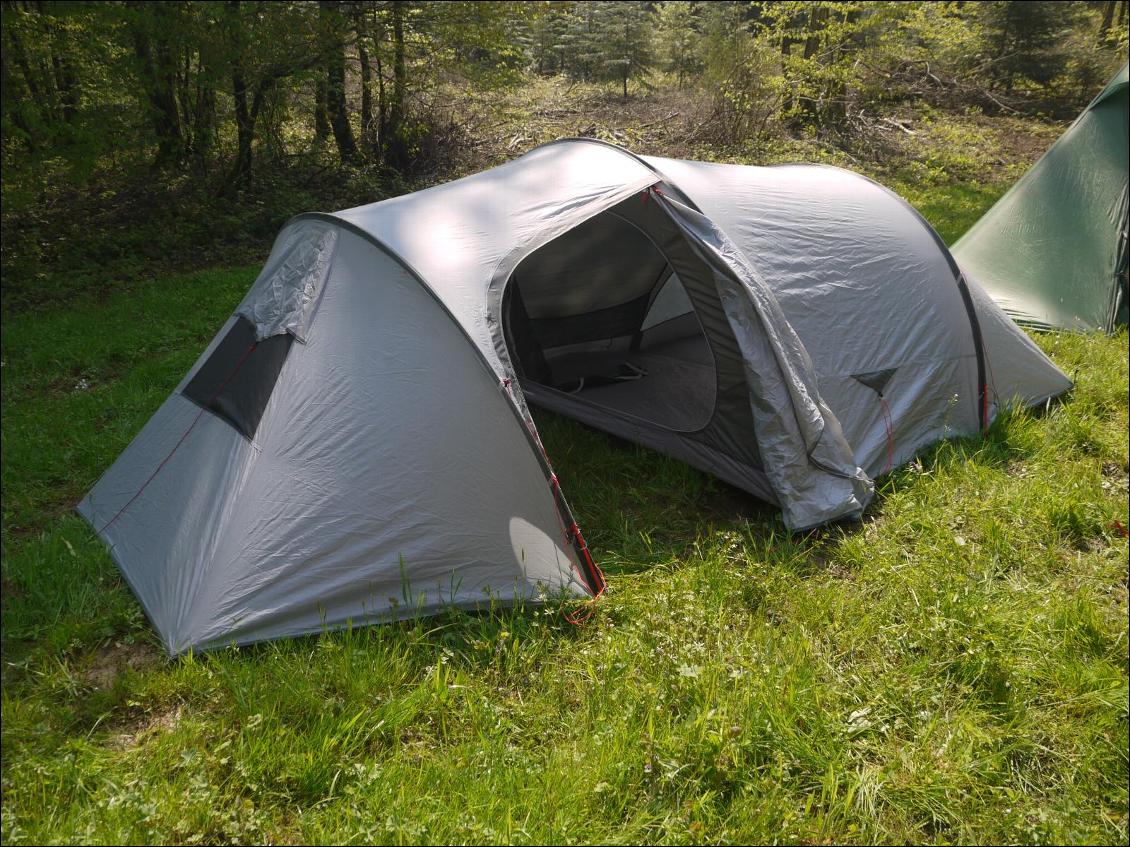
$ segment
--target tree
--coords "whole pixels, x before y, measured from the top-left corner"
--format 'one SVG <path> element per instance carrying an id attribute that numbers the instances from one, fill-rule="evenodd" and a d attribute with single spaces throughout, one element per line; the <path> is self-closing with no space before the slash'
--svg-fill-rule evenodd
<path id="1" fill-rule="evenodd" d="M 564 29 L 560 41 L 560 48 L 564 61 L 563 71 L 572 78 L 588 81 L 597 77 L 602 59 L 602 52 L 599 4 L 591 2 L 576 2 L 565 18 Z"/>
<path id="2" fill-rule="evenodd" d="M 241 0 L 228 0 L 222 22 L 226 63 L 229 70 L 237 136 L 236 156 L 229 180 L 230 188 L 237 188 L 245 184 L 252 172 L 253 149 L 258 121 L 268 97 L 281 81 L 317 66 L 322 56 L 310 46 L 319 43 L 316 21 L 303 3 L 246 3 Z"/>
<path id="3" fill-rule="evenodd" d="M 690 76 L 698 72 L 701 66 L 695 51 L 698 41 L 697 20 L 694 5 L 686 0 L 667 0 L 656 5 L 658 36 L 663 48 L 666 69 L 676 75 L 678 87 L 683 87 Z"/>
<path id="4" fill-rule="evenodd" d="M 179 163 L 185 158 L 186 146 L 177 95 L 175 56 L 181 51 L 176 41 L 184 26 L 183 15 L 185 8 L 181 3 L 165 3 L 149 4 L 131 0 L 127 5 L 131 13 L 129 18 L 130 28 L 140 84 L 139 90 L 158 142 L 155 166 L 162 167 Z"/>
<path id="5" fill-rule="evenodd" d="M 984 33 L 985 53 L 991 64 L 990 77 L 1010 93 L 1018 80 L 1025 79 L 1045 87 L 1065 69 L 1069 56 L 1063 45 L 1064 35 L 1078 19 L 1078 9 L 1071 3 L 1041 0 L 996 0 L 977 4 L 978 21 Z"/>
<path id="6" fill-rule="evenodd" d="M 359 5 L 355 5 L 353 11 L 353 25 L 357 48 L 361 93 L 361 115 L 360 148 L 367 153 L 371 153 L 377 149 L 377 127 L 373 114 L 372 85 L 373 70 L 369 52 L 369 40 L 365 17 Z"/>
<path id="7" fill-rule="evenodd" d="M 459 135 L 459 123 L 434 104 L 510 84 L 528 70 L 614 84 L 622 97 L 656 65 L 670 72 L 680 86 L 700 85 L 715 108 L 709 126 L 738 140 L 756 136 L 779 120 L 797 131 L 866 128 L 865 114 L 899 97 L 928 96 L 943 105 L 955 102 L 1075 110 L 1109 75 L 1125 51 L 1127 2 L 951 2 L 716 2 L 494 2 L 398 0 L 253 0 L 83 3 L 0 0 L 0 125 L 4 166 L 32 171 L 49 158 L 66 162 L 77 175 L 107 160 L 124 169 L 142 162 L 173 174 L 186 168 L 225 173 L 229 189 L 246 183 L 254 163 L 294 152 L 305 136 L 290 131 L 291 109 L 300 108 L 317 144 L 331 139 L 342 162 L 368 159 L 405 174 Z"/>
<path id="8" fill-rule="evenodd" d="M 652 41 L 653 19 L 645 4 L 640 2 L 597 2 L 585 4 L 592 7 L 591 23 L 588 29 L 589 45 L 597 79 L 621 82 L 623 98 L 627 99 L 629 79 L 645 77 L 655 62 Z"/>
<path id="9" fill-rule="evenodd" d="M 322 59 L 326 71 L 325 102 L 326 115 L 334 136 L 340 158 L 344 162 L 356 162 L 360 155 L 353 135 L 345 93 L 345 35 L 347 23 L 341 12 L 341 0 L 319 0 L 322 50 Z"/>
<path id="10" fill-rule="evenodd" d="M 1115 9 L 1118 4 L 1116 0 L 1106 0 L 1103 4 L 1103 17 L 1100 25 L 1098 37 L 1099 45 L 1109 43 L 1113 22 Z"/>
<path id="11" fill-rule="evenodd" d="M 421 152 L 437 141 L 437 131 L 452 131 L 452 125 L 425 106 L 429 94 L 434 95 L 441 85 L 457 84 L 472 90 L 490 90 L 520 78 L 526 55 L 514 36 L 528 29 L 534 6 L 521 2 L 474 2 L 470 0 L 451 0 L 445 3 L 394 1 L 372 4 L 383 37 L 373 39 L 378 93 L 378 117 L 381 157 L 384 165 L 401 172 L 413 166 Z"/>
<path id="12" fill-rule="evenodd" d="M 324 75 L 319 75 L 314 82 L 314 98 L 315 138 L 317 142 L 323 142 L 329 137 L 331 130 L 327 108 L 327 81 Z"/>
<path id="13" fill-rule="evenodd" d="M 700 33 L 696 52 L 702 64 L 701 83 L 710 94 L 713 105 L 712 124 L 722 136 L 729 138 L 747 138 L 759 136 L 781 110 L 786 90 L 781 70 L 780 39 L 762 27 L 760 37 L 756 37 L 747 14 L 748 4 L 735 2 L 716 2 L 704 5 L 700 15 Z"/>
<path id="14" fill-rule="evenodd" d="M 795 128 L 808 126 L 820 130 L 841 130 L 850 107 L 864 89 L 867 67 L 863 56 L 878 40 L 878 36 L 890 25 L 892 17 L 902 14 L 901 4 L 862 2 L 781 2 L 764 7 L 758 30 L 772 43 L 781 45 L 781 84 L 786 96 L 783 117 Z"/>
<path id="15" fill-rule="evenodd" d="M 66 8 L 51 8 L 49 15 L 41 5 L 37 6 L 6 1 L 0 7 L 3 25 L 3 48 L 0 52 L 0 67 L 2 71 L 2 95 L 5 135 L 14 130 L 34 151 L 47 144 L 65 142 L 67 125 L 74 124 L 78 106 L 78 88 L 75 45 L 65 16 Z"/>
<path id="16" fill-rule="evenodd" d="M 526 51 L 535 72 L 539 74 L 563 74 L 568 71 L 569 59 L 567 47 L 569 30 L 573 17 L 571 10 L 573 3 L 553 2 L 544 13 L 533 18 L 524 30 L 519 32 L 520 42 Z"/>
<path id="17" fill-rule="evenodd" d="M 382 156 L 385 162 L 399 170 L 407 166 L 409 149 L 405 129 L 405 103 L 407 91 L 407 71 L 405 29 L 407 5 L 403 0 L 392 0 L 390 7 L 390 28 L 392 36 L 393 70 L 392 92 L 386 115 L 386 122 L 381 133 Z"/>

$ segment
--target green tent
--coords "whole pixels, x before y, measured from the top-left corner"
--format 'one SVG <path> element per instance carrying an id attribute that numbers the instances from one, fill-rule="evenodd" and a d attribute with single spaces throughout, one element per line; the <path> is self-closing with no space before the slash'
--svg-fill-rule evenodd
<path id="1" fill-rule="evenodd" d="M 952 248 L 952 253 L 969 276 L 977 281 L 1017 322 L 1044 329 L 1108 330 L 1127 322 L 1128 70 L 1125 65 L 1056 143 Z"/>

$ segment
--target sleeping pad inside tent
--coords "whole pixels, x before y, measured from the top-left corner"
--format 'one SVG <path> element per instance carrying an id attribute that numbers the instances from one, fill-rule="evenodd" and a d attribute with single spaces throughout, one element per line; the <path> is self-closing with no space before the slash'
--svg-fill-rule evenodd
<path id="1" fill-rule="evenodd" d="M 679 459 L 780 507 L 784 523 L 794 531 L 861 515 L 873 495 L 873 479 L 942 438 L 976 434 L 1009 404 L 1039 404 L 1067 390 L 1071 383 L 961 269 L 929 225 L 895 194 L 851 172 L 821 166 L 746 167 L 643 157 L 592 139 L 564 139 L 487 171 L 431 189 L 331 214 L 302 213 L 284 226 L 255 285 L 182 381 L 78 507 L 102 538 L 171 654 L 492 604 L 599 595 L 605 580 L 542 444 L 528 404 L 537 404 Z"/>

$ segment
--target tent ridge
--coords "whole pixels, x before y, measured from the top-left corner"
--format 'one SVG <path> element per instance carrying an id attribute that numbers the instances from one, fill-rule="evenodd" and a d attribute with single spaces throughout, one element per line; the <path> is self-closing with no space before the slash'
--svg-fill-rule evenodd
<path id="1" fill-rule="evenodd" d="M 540 144 L 530 149 L 527 154 L 537 150 L 557 145 L 583 143 L 594 144 L 609 148 L 621 153 L 647 168 L 655 174 L 657 179 L 677 191 L 684 202 L 696 211 L 702 212 L 694 202 L 677 184 L 672 181 L 658 168 L 643 157 L 624 147 L 601 139 L 585 136 L 566 136 Z"/>

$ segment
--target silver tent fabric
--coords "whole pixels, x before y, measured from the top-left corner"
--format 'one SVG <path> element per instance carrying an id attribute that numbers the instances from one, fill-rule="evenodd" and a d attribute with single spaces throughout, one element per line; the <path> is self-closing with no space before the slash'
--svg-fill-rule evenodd
<path id="1" fill-rule="evenodd" d="M 587 594 L 561 532 L 550 489 L 504 393 L 447 315 L 410 274 L 366 239 L 342 230 L 335 260 L 305 345 L 293 346 L 253 443 L 175 392 L 79 506 L 81 513 L 101 534 L 171 653 L 254 641 L 487 603 L 539 598 L 544 593 Z"/>
<path id="2" fill-rule="evenodd" d="M 782 313 L 777 300 L 729 238 L 708 218 L 673 199 L 658 198 L 663 203 L 709 264 L 716 269 L 716 281 L 726 315 L 744 356 L 757 440 L 766 473 L 779 497 L 787 525 L 795 529 L 804 529 L 842 517 L 859 517 L 874 493 L 871 481 L 856 464 L 836 418 L 821 399 L 809 355 Z"/>
<path id="3" fill-rule="evenodd" d="M 821 397 L 835 415 L 860 467 L 873 476 L 910 459 L 925 446 L 943 438 L 976 433 L 981 425 L 974 340 L 949 255 L 934 233 L 898 195 L 852 172 L 824 166 L 798 165 L 759 167 L 692 162 L 646 157 L 671 182 L 677 184 L 738 247 L 775 296 L 785 319 L 804 345 L 815 372 Z M 1006 402 L 1039 403 L 1070 389 L 1070 381 L 972 280 L 968 280 L 982 332 L 991 390 L 996 385 L 990 417 Z M 893 368 L 883 399 L 890 409 L 892 431 L 888 436 L 879 395 L 857 377 Z"/>
<path id="4" fill-rule="evenodd" d="M 323 224 L 288 229 L 280 239 L 269 262 L 237 310 L 237 314 L 247 317 L 255 327 L 256 337 L 261 340 L 287 331 L 303 342 L 307 328 L 330 268 L 337 239 L 337 229 Z"/>
<path id="5" fill-rule="evenodd" d="M 821 167 L 756 168 L 641 158 L 607 144 L 573 139 L 548 145 L 500 167 L 435 188 L 332 215 L 302 214 L 283 229 L 257 283 L 188 375 L 78 507 L 106 543 L 170 652 L 217 647 L 432 612 L 597 590 L 580 535 L 541 444 L 506 343 L 504 304 L 511 276 L 522 261 L 564 234 L 626 203 L 648 203 L 618 217 L 680 255 L 678 272 L 706 334 L 686 348 L 714 354 L 716 372 L 739 354 L 736 380 L 696 396 L 714 398 L 715 440 L 612 414 L 549 388 L 530 387 L 561 412 L 684 459 L 779 505 L 793 529 L 860 514 L 893 446 L 898 463 L 935 439 L 978 431 L 978 360 L 987 360 L 996 388 L 992 415 L 1007 401 L 1040 402 L 1071 384 L 970 280 L 984 348 L 979 358 L 951 257 L 913 210 L 883 188 L 847 172 Z M 245 435 L 184 390 L 243 320 L 265 346 L 281 334 L 293 336 L 260 415 Z M 616 276 L 601 271 L 597 304 L 615 303 Z M 256 362 L 254 344 L 230 366 L 232 375 Z M 582 269 L 554 277 L 565 299 Z M 881 405 L 889 404 L 894 430 L 885 434 Z M 586 252 L 569 249 L 569 261 L 583 260 Z"/>

